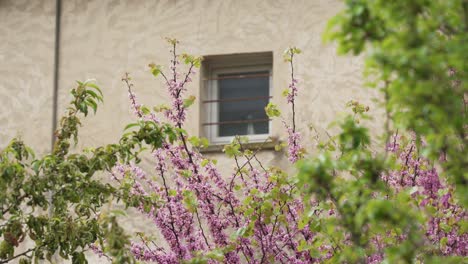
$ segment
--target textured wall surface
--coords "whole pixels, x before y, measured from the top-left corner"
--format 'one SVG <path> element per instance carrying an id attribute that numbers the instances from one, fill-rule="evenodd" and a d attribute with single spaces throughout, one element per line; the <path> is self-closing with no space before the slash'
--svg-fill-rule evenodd
<path id="1" fill-rule="evenodd" d="M 322 44 L 321 35 L 327 20 L 339 10 L 341 2 L 327 0 L 279 1 L 264 0 L 220 1 L 208 0 L 186 1 L 177 0 L 163 1 L 112 1 L 66 0 L 64 4 L 60 82 L 60 102 L 67 102 L 68 91 L 76 79 L 96 78 L 104 90 L 105 102 L 95 117 L 89 118 L 82 133 L 85 137 L 81 144 L 92 145 L 115 141 L 127 121 L 131 119 L 126 91 L 120 79 L 124 72 L 129 71 L 134 78 L 136 92 L 143 103 L 153 105 L 167 101 L 162 79 L 155 79 L 148 71 L 147 65 L 151 62 L 166 65 L 170 58 L 169 49 L 164 37 L 176 37 L 181 41 L 180 50 L 199 55 L 206 55 L 266 51 L 273 51 L 274 58 L 273 73 L 274 101 L 284 106 L 284 101 L 281 95 L 282 90 L 287 87 L 289 66 L 282 61 L 282 52 L 290 45 L 298 46 L 304 51 L 297 61 L 297 73 L 301 81 L 301 95 L 298 101 L 300 130 L 306 130 L 310 124 L 323 129 L 344 108 L 345 102 L 353 98 L 370 99 L 369 91 L 361 89 L 361 60 L 348 57 L 337 57 L 334 46 Z M 192 133 L 199 134 L 200 114 L 197 105 L 190 112 L 187 127 Z M 195 79 L 187 93 L 199 96 L 199 80 Z M 281 123 L 275 122 L 273 128 L 273 136 L 281 135 Z M 59 109 L 64 109 L 63 103 Z"/>
<path id="2" fill-rule="evenodd" d="M 311 144 L 309 127 L 313 126 L 322 135 L 339 112 L 343 112 L 347 101 L 355 98 L 370 105 L 376 91 L 362 89 L 362 59 L 353 57 L 338 57 L 334 46 L 323 44 L 322 33 L 328 20 L 341 9 L 340 0 L 225 0 L 221 1 L 207 0 L 181 0 L 123 1 L 103 0 L 99 1 L 79 0 L 66 0 L 63 7 L 62 40 L 60 79 L 60 111 L 64 110 L 69 95 L 68 91 L 74 84 L 74 80 L 96 79 L 106 95 L 104 105 L 98 110 L 98 114 L 87 119 L 81 133 L 83 139 L 79 146 L 93 146 L 116 141 L 126 123 L 132 120 L 126 89 L 121 80 L 124 72 L 130 72 L 134 80 L 136 92 L 140 101 L 150 106 L 168 101 L 162 79 L 156 79 L 149 73 L 147 65 L 152 62 L 166 66 L 170 59 L 169 47 L 164 38 L 174 37 L 180 40 L 179 51 L 199 55 L 209 55 L 269 51 L 273 51 L 273 100 L 288 114 L 285 101 L 281 94 L 289 82 L 289 65 L 284 63 L 282 54 L 291 44 L 300 48 L 304 51 L 297 59 L 296 73 L 300 81 L 300 95 L 297 101 L 299 129 L 307 142 Z M 198 100 L 189 113 L 186 127 L 191 134 L 200 135 L 200 118 L 202 114 Z M 278 120 L 273 122 L 272 136 L 284 138 L 282 123 Z M 188 93 L 199 97 L 200 81 L 198 75 L 190 85 Z M 277 159 L 277 154 L 265 154 L 267 159 Z M 378 129 L 379 122 L 371 124 L 371 129 Z"/>
<path id="3" fill-rule="evenodd" d="M 248 52 L 272 51 L 274 55 L 273 76 L 273 101 L 284 108 L 285 104 L 280 92 L 288 85 L 289 67 L 282 60 L 282 52 L 292 44 L 303 49 L 303 54 L 298 57 L 296 67 L 301 89 L 298 101 L 300 130 L 307 134 L 311 125 L 320 130 L 325 129 L 338 113 L 344 111 L 344 104 L 351 99 L 358 99 L 368 104 L 375 93 L 361 88 L 361 75 L 362 63 L 359 58 L 337 57 L 333 46 L 322 44 L 321 34 L 329 18 L 338 12 L 341 5 L 338 0 L 275 0 L 231 0 L 220 1 L 208 0 L 186 1 L 179 0 L 117 1 L 63 0 L 63 7 L 59 93 L 59 114 L 64 112 L 69 96 L 68 90 L 75 85 L 75 80 L 96 79 L 105 92 L 105 102 L 96 115 L 88 118 L 81 132 L 83 139 L 79 146 L 97 145 L 116 141 L 126 122 L 131 120 L 126 91 L 120 79 L 127 70 L 134 78 L 136 92 L 143 103 L 150 105 L 165 102 L 167 97 L 161 80 L 153 78 L 148 72 L 147 64 L 153 62 L 164 65 L 170 60 L 169 48 L 164 39 L 168 36 L 177 38 L 181 41 L 180 50 L 198 55 L 226 54 Z M 0 28 L 2 40 L 0 44 L 0 72 L 3 77 L 0 81 L 0 145 L 4 145 L 12 136 L 21 135 L 31 145 L 47 150 L 51 134 L 53 61 L 55 0 L 32 1 L 18 0 L 0 0 Z M 197 103 L 189 114 L 187 128 L 193 134 L 200 134 L 200 109 Z M 200 80 L 195 78 L 188 93 L 199 96 Z M 284 135 L 278 120 L 273 126 L 272 136 Z M 379 127 L 377 122 L 372 128 Z"/>
<path id="4" fill-rule="evenodd" d="M 19 136 L 41 153 L 50 149 L 52 123 L 53 63 L 54 59 L 55 1 L 51 0 L 37 0 L 33 1 L 21 0 L 0 0 L 0 125 L 0 149 L 6 145 L 12 137 Z"/>
<path id="5" fill-rule="evenodd" d="M 179 50 L 198 55 L 209 55 L 269 51 L 273 51 L 273 101 L 282 107 L 284 113 L 289 113 L 281 93 L 288 85 L 289 68 L 282 58 L 283 51 L 293 44 L 304 51 L 297 59 L 296 69 L 297 76 L 301 81 L 298 101 L 298 126 L 310 151 L 314 148 L 309 127 L 313 126 L 323 138 L 329 124 L 337 115 L 345 110 L 345 103 L 352 98 L 371 105 L 371 98 L 376 96 L 375 91 L 362 89 L 362 59 L 350 57 L 338 57 L 333 45 L 323 45 L 321 35 L 328 20 L 342 8 L 339 0 L 122 0 L 63 0 L 63 6 L 59 92 L 59 114 L 64 112 L 69 96 L 68 90 L 75 85 L 75 80 L 96 79 L 104 93 L 104 105 L 100 106 L 98 114 L 87 119 L 81 131 L 79 148 L 116 142 L 125 124 L 132 120 L 126 89 L 121 81 L 124 72 L 130 72 L 135 82 L 135 90 L 141 102 L 150 106 L 165 102 L 167 98 L 161 79 L 155 79 L 148 71 L 148 63 L 167 65 L 170 59 L 169 47 L 163 38 L 174 37 L 181 41 Z M 0 0 L 0 125 L 0 147 L 4 145 L 11 136 L 22 135 L 28 143 L 43 150 L 49 148 L 51 132 L 54 25 L 54 1 Z M 191 134 L 200 135 L 200 110 L 198 100 L 190 112 L 186 126 Z M 133 230 L 148 231 L 153 225 L 144 222 L 135 214 L 123 220 L 125 225 Z M 282 153 L 261 152 L 262 159 L 271 164 L 286 166 L 287 162 Z M 233 168 L 233 163 L 223 158 L 222 154 L 212 154 L 226 173 Z M 188 94 L 200 95 L 200 81 L 198 76 L 190 86 Z M 284 134 L 281 123 L 274 121 L 272 135 L 282 138 Z M 380 122 L 375 122 L 370 125 L 372 130 L 380 130 Z M 90 263 L 100 263 L 104 260 L 94 260 Z"/>

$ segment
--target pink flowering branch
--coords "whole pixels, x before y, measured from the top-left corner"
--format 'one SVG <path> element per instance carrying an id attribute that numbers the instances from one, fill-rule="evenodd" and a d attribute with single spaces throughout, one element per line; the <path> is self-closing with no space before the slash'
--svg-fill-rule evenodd
<path id="1" fill-rule="evenodd" d="M 143 116 L 143 114 L 141 110 L 141 106 L 137 101 L 136 97 L 132 90 L 132 88 L 133 84 L 129 81 L 131 80 L 129 74 L 127 73 L 125 73 L 125 75 L 122 79 L 122 81 L 124 81 L 127 87 L 129 99 L 130 99 L 132 110 L 133 108 L 134 113 L 138 118 L 142 118 Z"/>
<path id="2" fill-rule="evenodd" d="M 298 94 L 298 86 L 297 88 L 298 81 L 295 77 L 294 72 L 294 55 L 302 52 L 298 49 L 294 47 L 288 49 L 285 53 L 285 61 L 289 62 L 290 66 L 291 74 L 291 80 L 287 94 L 287 102 L 291 105 L 292 115 L 292 126 L 288 125 L 283 119 L 283 123 L 287 131 L 288 135 L 288 149 L 289 159 L 291 163 L 294 163 L 301 158 L 302 154 L 301 147 L 299 143 L 300 139 L 300 134 L 296 130 L 296 118 L 295 101 Z"/>
<path id="3" fill-rule="evenodd" d="M 430 207 L 437 211 L 428 221 L 426 227 L 426 236 L 428 240 L 439 248 L 440 252 L 444 255 L 453 255 L 466 256 L 468 253 L 468 233 L 460 233 L 460 227 L 457 223 L 468 220 L 468 215 L 462 206 L 457 205 L 453 197 L 453 190 L 448 184 L 443 182 L 436 169 L 428 160 L 417 153 L 417 147 L 414 139 L 411 139 L 407 145 L 403 143 L 405 139 L 402 135 L 394 134 L 392 143 L 387 146 L 388 151 L 396 156 L 398 161 L 402 164 L 401 169 L 391 171 L 382 176 L 385 181 L 398 192 L 410 188 L 416 188 L 416 192 L 412 195 L 421 201 L 419 205 L 422 209 Z"/>
<path id="4" fill-rule="evenodd" d="M 168 123 L 160 123 L 157 114 L 138 104 L 128 75 L 122 80 L 126 83 L 133 112 L 143 122 L 149 122 L 172 129 L 176 139 L 165 139 L 160 147 L 155 148 L 153 152 L 159 182 L 150 179 L 134 164 L 120 165 L 112 177 L 122 185 L 131 184 L 129 195 L 142 201 L 136 207 L 144 215 L 152 220 L 169 246 L 163 250 L 153 246 L 146 240 L 132 242 L 132 251 L 137 259 L 162 263 L 176 263 L 198 257 L 217 250 L 222 250 L 223 262 L 232 263 L 266 263 L 273 259 L 279 263 L 311 263 L 312 259 L 307 251 L 298 251 L 298 240 L 303 239 L 311 243 L 313 237 L 310 232 L 298 229 L 298 220 L 305 209 L 301 198 L 296 196 L 297 190 L 284 173 L 277 168 L 269 168 L 264 165 L 258 155 L 264 143 L 255 150 L 249 150 L 239 137 L 233 144 L 237 144 L 238 150 L 232 155 L 236 165 L 234 172 L 227 178 L 222 176 L 212 161 L 204 159 L 183 129 L 188 105 L 184 96 L 195 72 L 194 68 L 199 67 L 201 59 L 184 54 L 180 57 L 177 53 L 177 41 L 170 39 L 171 49 L 170 75 L 165 74 L 158 65 L 150 64 L 151 71 L 155 76 L 160 75 L 164 78 L 172 105 L 163 111 Z M 290 143 L 297 149 L 297 153 L 290 151 L 296 161 L 299 156 L 299 138 L 294 120 L 291 129 Z M 180 64 L 182 58 L 189 69 L 182 76 L 178 71 Z M 293 72 L 292 99 L 298 95 Z M 269 194 L 274 190 L 287 196 L 280 199 Z M 157 197 L 158 203 L 154 204 L 146 202 L 152 197 Z M 243 193 L 239 196 L 237 192 L 239 188 Z M 240 233 L 232 238 L 232 232 Z M 272 213 L 272 207 L 279 209 Z M 295 118 L 295 107 L 292 114 Z"/>

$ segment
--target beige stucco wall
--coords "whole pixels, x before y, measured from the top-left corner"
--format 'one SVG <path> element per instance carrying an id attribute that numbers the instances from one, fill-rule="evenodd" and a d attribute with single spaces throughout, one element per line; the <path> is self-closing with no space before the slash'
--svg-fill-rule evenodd
<path id="1" fill-rule="evenodd" d="M 222 1 L 199 0 L 195 1 L 112 1 L 68 0 L 63 2 L 63 6 L 59 92 L 59 113 L 63 112 L 69 99 L 68 91 L 75 85 L 74 80 L 97 79 L 105 94 L 105 102 L 96 116 L 88 118 L 83 129 L 81 145 L 96 145 L 116 141 L 123 127 L 132 118 L 128 106 L 127 94 L 120 78 L 128 70 L 134 78 L 137 92 L 141 101 L 149 105 L 165 102 L 167 98 L 161 80 L 155 79 L 147 72 L 147 63 L 152 62 L 165 65 L 170 57 L 164 37 L 177 37 L 181 41 L 180 50 L 199 55 L 206 55 L 266 51 L 274 51 L 273 83 L 275 103 L 285 106 L 281 93 L 288 83 L 288 65 L 282 61 L 282 52 L 291 44 L 299 47 L 304 51 L 297 61 L 297 76 L 302 79 L 300 96 L 298 101 L 300 130 L 305 130 L 311 124 L 318 128 L 325 128 L 349 99 L 358 98 L 368 102 L 371 92 L 361 89 L 361 59 L 336 56 L 333 46 L 322 44 L 321 34 L 328 19 L 340 9 L 340 1 L 317 0 L 292 1 L 288 0 Z M 11 136 L 20 135 L 31 145 L 45 149 L 50 145 L 52 108 L 52 92 L 55 0 L 29 1 L 1 0 L 0 5 L 1 38 L 0 47 L 0 71 L 3 77 L 0 81 L 0 119 L 2 126 L 0 133 L 0 145 L 4 146 Z M 197 104 L 190 112 L 186 128 L 194 134 L 199 134 L 200 112 Z M 190 88 L 189 94 L 199 95 L 199 81 L 196 77 Z M 273 137 L 282 134 L 281 125 L 278 120 L 273 127 Z"/>
<path id="2" fill-rule="evenodd" d="M 302 80 L 300 94 L 297 104 L 299 111 L 297 116 L 300 131 L 304 134 L 304 138 L 309 142 L 309 126 L 312 125 L 320 131 L 325 130 L 338 113 L 343 111 L 345 103 L 351 99 L 358 99 L 369 104 L 374 91 L 362 89 L 362 62 L 359 58 L 338 57 L 333 46 L 323 44 L 321 36 L 328 19 L 339 11 L 342 2 L 335 0 L 230 0 L 216 1 L 212 0 L 130 1 L 116 1 L 104 0 L 98 1 L 66 0 L 63 7 L 62 40 L 60 79 L 60 110 L 64 109 L 68 91 L 74 84 L 74 80 L 97 79 L 105 95 L 105 102 L 96 116 L 88 118 L 82 131 L 80 146 L 97 145 L 116 141 L 126 123 L 132 120 L 126 90 L 120 79 L 126 70 L 133 76 L 136 92 L 141 102 L 151 106 L 168 101 L 162 79 L 155 79 L 148 71 L 148 62 L 166 65 L 170 59 L 169 47 L 164 38 L 174 37 L 180 40 L 179 50 L 197 55 L 206 55 L 269 51 L 273 51 L 273 101 L 283 107 L 287 106 L 281 92 L 288 86 L 289 68 L 282 58 L 283 51 L 293 44 L 304 51 L 297 59 L 296 69 L 298 78 Z M 200 111 L 198 102 L 190 111 L 186 127 L 191 134 L 200 135 Z M 279 120 L 273 122 L 272 136 L 285 136 L 281 124 Z M 190 86 L 188 94 L 200 95 L 198 75 Z M 273 154 L 267 155 L 267 159 L 273 159 Z"/>
<path id="3" fill-rule="evenodd" d="M 46 0 L 38 1 L 16 0 L 0 0 L 0 125 L 0 149 L 6 145 L 12 137 L 19 136 L 40 153 L 49 150 L 51 144 L 53 77 L 55 14 L 55 1 Z"/>
<path id="4" fill-rule="evenodd" d="M 312 153 L 314 144 L 309 126 L 313 126 L 323 135 L 329 124 L 338 114 L 344 111 L 346 102 L 353 98 L 369 105 L 376 92 L 362 88 L 362 59 L 350 57 L 338 57 L 333 45 L 323 45 L 321 36 L 327 21 L 340 10 L 341 3 L 337 0 L 127 0 L 63 0 L 62 32 L 60 62 L 59 97 L 59 113 L 63 113 L 69 98 L 68 90 L 75 85 L 75 80 L 96 79 L 103 90 L 105 98 L 96 115 L 87 118 L 82 129 L 78 148 L 116 142 L 121 134 L 124 126 L 132 120 L 126 89 L 121 81 L 122 74 L 127 71 L 133 76 L 136 92 L 141 102 L 150 106 L 168 101 L 161 79 L 155 79 L 148 71 L 148 63 L 153 62 L 164 65 L 170 60 L 169 47 L 163 38 L 174 37 L 180 40 L 179 50 L 197 55 L 208 55 L 268 51 L 273 51 L 273 101 L 280 105 L 287 118 L 289 113 L 281 93 L 289 83 L 289 67 L 282 59 L 283 50 L 292 45 L 302 48 L 303 52 L 297 59 L 296 68 L 297 77 L 301 80 L 297 108 L 298 129 L 302 132 L 307 149 Z M 28 144 L 45 152 L 50 146 L 52 109 L 52 95 L 55 0 L 0 0 L 0 133 L 0 148 L 4 146 L 9 138 L 21 134 Z M 200 109 L 198 101 L 190 112 L 186 127 L 191 134 L 200 135 Z M 268 151 L 261 154 L 262 159 L 271 164 L 286 165 L 287 161 L 282 153 Z M 148 230 L 153 226 L 142 223 L 137 217 L 131 216 L 124 220 L 125 225 L 133 229 Z M 218 160 L 225 173 L 231 170 L 233 163 L 219 154 L 209 154 Z M 200 80 L 197 76 L 190 86 L 188 94 L 200 95 Z M 284 138 L 281 122 L 274 120 L 272 136 Z M 370 123 L 371 130 L 379 130 L 380 122 Z M 94 260 L 90 263 L 99 263 L 103 260 Z"/>

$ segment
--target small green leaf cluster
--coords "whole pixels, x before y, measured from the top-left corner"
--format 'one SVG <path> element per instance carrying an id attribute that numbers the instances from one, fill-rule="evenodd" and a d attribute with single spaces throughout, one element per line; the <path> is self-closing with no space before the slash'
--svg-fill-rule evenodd
<path id="1" fill-rule="evenodd" d="M 199 56 L 195 56 L 188 54 L 184 53 L 183 55 L 182 53 L 182 58 L 185 64 L 192 65 L 197 68 L 200 68 L 203 57 Z"/>
<path id="2" fill-rule="evenodd" d="M 269 102 L 265 108 L 265 111 L 267 115 L 269 118 L 278 117 L 282 114 L 281 113 L 277 106 L 271 102 Z"/>
<path id="3" fill-rule="evenodd" d="M 299 48 L 295 47 L 291 47 L 287 49 L 286 49 L 283 54 L 284 60 L 286 62 L 292 62 L 293 58 L 294 55 L 302 53 L 302 52 Z"/>
<path id="4" fill-rule="evenodd" d="M 84 82 L 77 81 L 78 87 L 71 90 L 71 94 L 73 95 L 73 101 L 71 102 L 74 106 L 74 110 L 78 110 L 86 116 L 87 116 L 89 106 L 96 114 L 97 108 L 97 102 L 103 102 L 103 95 L 99 87 L 91 80 L 88 80 Z M 73 108 L 69 109 L 73 111 Z"/>
<path id="5" fill-rule="evenodd" d="M 152 63 L 147 66 L 150 68 L 150 72 L 152 73 L 154 77 L 157 77 L 161 72 L 161 67 L 160 65 L 156 65 L 153 63 Z"/>
<path id="6" fill-rule="evenodd" d="M 199 137 L 193 136 L 188 138 L 188 143 L 189 141 L 191 145 L 197 148 L 207 148 L 209 146 L 209 142 L 207 138 L 203 137 Z"/>

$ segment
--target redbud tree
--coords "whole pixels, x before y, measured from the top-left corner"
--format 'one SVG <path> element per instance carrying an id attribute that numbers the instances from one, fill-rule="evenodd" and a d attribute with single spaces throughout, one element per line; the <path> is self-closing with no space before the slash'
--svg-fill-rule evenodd
<path id="1" fill-rule="evenodd" d="M 157 177 L 151 177 L 134 163 L 120 163 L 112 171 L 112 178 L 126 188 L 136 200 L 147 197 L 157 197 L 158 207 L 136 202 L 135 206 L 154 223 L 164 239 L 165 243 L 140 234 L 131 243 L 131 249 L 136 259 L 155 263 L 295 263 L 350 262 L 354 263 L 411 262 L 458 261 L 467 254 L 466 212 L 453 195 L 454 186 L 440 176 L 433 162 L 418 151 L 426 145 L 417 143 L 417 138 L 413 133 L 406 137 L 397 133 L 387 138 L 388 143 L 377 152 L 370 147 L 371 137 L 368 130 L 360 121 L 371 118 L 367 115 L 369 108 L 351 100 L 348 106 L 354 113 L 337 122 L 341 131 L 326 142 L 319 142 L 320 153 L 305 156 L 295 124 L 295 100 L 300 90 L 294 72 L 294 57 L 301 52 L 296 48 L 287 49 L 284 60 L 291 65 L 291 80 L 285 98 L 290 106 L 291 122 L 287 122 L 280 110 L 272 102 L 264 109 L 271 118 L 281 118 L 287 134 L 286 154 L 292 164 L 296 164 L 299 171 L 298 177 L 292 177 L 284 169 L 263 164 L 257 156 L 258 149 L 250 149 L 246 138 L 238 137 L 223 149 L 237 167 L 230 175 L 222 176 L 216 167 L 216 161 L 205 158 L 198 151 L 207 144 L 205 139 L 189 136 L 183 127 L 187 110 L 195 98 L 189 95 L 187 86 L 202 58 L 176 53 L 177 40 L 169 40 L 171 47 L 170 73 L 164 73 L 161 66 L 150 64 L 152 74 L 162 78 L 172 99 L 171 107 L 154 107 L 155 112 L 138 103 L 129 75 L 124 78 L 133 111 L 139 121 L 128 126 L 137 128 L 150 122 L 160 126 L 168 122 L 175 132 L 161 147 L 154 146 L 152 151 Z M 181 60 L 186 64 L 187 72 L 179 72 Z"/>
<path id="2" fill-rule="evenodd" d="M 171 98 L 170 108 L 156 107 L 152 110 L 138 103 L 130 77 L 126 74 L 124 81 L 127 87 L 132 109 L 138 121 L 128 127 L 139 128 L 149 121 L 158 127 L 167 122 L 173 129 L 168 141 L 164 141 L 161 146 L 151 146 L 157 178 L 151 177 L 134 163 L 120 163 L 112 170 L 112 177 L 122 188 L 130 188 L 130 194 L 137 199 L 144 197 L 157 197 L 158 201 L 156 206 L 146 206 L 142 204 L 135 204 L 142 214 L 151 219 L 168 246 L 164 248 L 161 243 L 142 236 L 131 242 L 131 249 L 136 259 L 146 261 L 162 263 L 198 262 L 258 263 L 283 262 L 309 263 L 327 258 L 329 250 L 326 246 L 320 248 L 323 256 L 312 257 L 307 249 L 301 249 L 299 242 L 312 243 L 313 235 L 309 229 L 301 227 L 301 216 L 304 211 L 303 199 L 295 185 L 295 179 L 280 168 L 264 165 L 257 156 L 259 149 L 250 149 L 246 137 L 238 137 L 223 149 L 225 153 L 236 165 L 236 169 L 229 175 L 222 175 L 216 166 L 216 161 L 203 157 L 199 150 L 207 145 L 207 139 L 190 136 L 184 129 L 186 114 L 195 97 L 189 95 L 187 86 L 203 58 L 177 53 L 177 40 L 170 39 L 172 57 L 168 73 L 164 73 L 161 66 L 150 64 L 150 70 L 153 75 L 162 79 Z M 291 164 L 296 162 L 303 156 L 294 116 L 291 123 L 283 120 L 288 136 L 287 151 Z M 297 80 L 292 72 L 287 98 L 293 113 L 295 105 L 294 101 L 298 93 Z M 293 65 L 294 55 L 300 53 L 299 49 L 291 48 L 285 54 L 286 60 Z M 273 117 L 280 114 L 275 105 L 271 104 L 266 107 L 267 114 Z M 186 65 L 186 72 L 181 71 L 182 63 Z"/>

